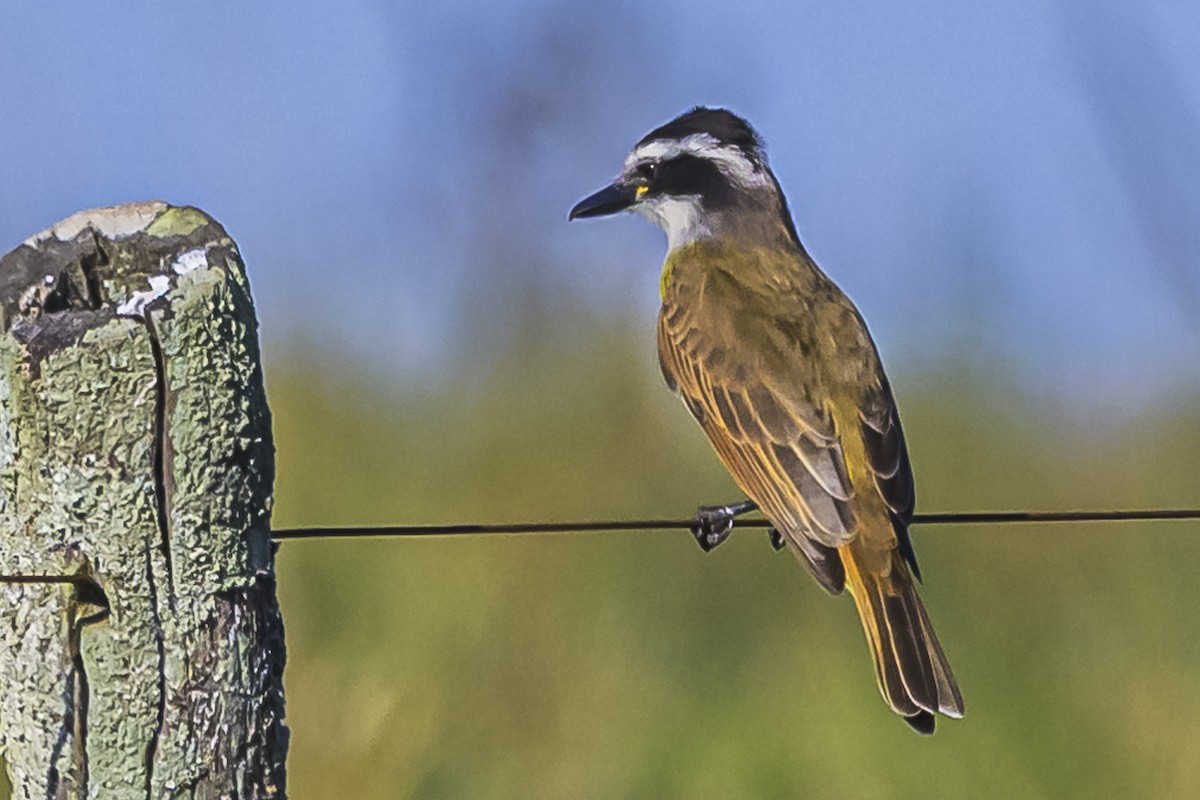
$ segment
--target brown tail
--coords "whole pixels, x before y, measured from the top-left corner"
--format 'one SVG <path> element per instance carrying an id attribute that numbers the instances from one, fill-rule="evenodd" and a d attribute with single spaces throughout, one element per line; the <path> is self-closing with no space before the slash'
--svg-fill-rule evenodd
<path id="1" fill-rule="evenodd" d="M 932 734 L 935 726 L 935 712 L 958 719 L 963 716 L 963 700 L 950 667 L 918 595 L 908 568 L 896 550 L 878 556 L 859 552 L 859 542 L 840 548 L 847 578 L 874 658 L 881 693 L 892 710 L 903 716 L 908 724 L 920 733 Z M 880 560 L 884 569 L 869 569 L 867 565 Z"/>

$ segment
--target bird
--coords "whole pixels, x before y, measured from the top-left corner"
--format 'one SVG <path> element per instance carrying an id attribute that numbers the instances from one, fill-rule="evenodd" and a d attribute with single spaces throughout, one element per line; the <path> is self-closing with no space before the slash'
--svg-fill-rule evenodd
<path id="1" fill-rule="evenodd" d="M 705 552 L 727 538 L 736 516 L 757 509 L 769 520 L 773 545 L 792 551 L 830 595 L 850 589 L 868 641 L 881 693 L 887 705 L 920 734 L 933 734 L 937 715 L 963 717 L 962 694 L 915 586 L 922 579 L 909 534 L 915 503 L 913 474 L 896 403 L 876 346 L 857 307 L 811 258 L 801 242 L 779 181 L 768 164 L 763 140 L 745 119 L 724 108 L 696 106 L 645 135 L 631 150 L 616 180 L 573 206 L 569 220 L 633 211 L 657 224 L 666 234 L 668 251 L 661 272 L 657 346 L 662 376 L 705 432 L 716 454 L 748 498 L 745 502 L 699 507 L 692 529 Z"/>

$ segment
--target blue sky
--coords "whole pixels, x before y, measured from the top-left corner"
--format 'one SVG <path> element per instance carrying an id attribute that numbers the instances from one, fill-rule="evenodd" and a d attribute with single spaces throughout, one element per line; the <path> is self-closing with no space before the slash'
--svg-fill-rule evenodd
<path id="1" fill-rule="evenodd" d="M 934 370 L 948 358 L 977 358 L 1059 403 L 1133 408 L 1200 385 L 1200 47 L 1200 11 L 1193 2 L 1101 3 L 827 3 L 715 2 L 573 4 L 550 0 L 513 0 L 494 4 L 214 3 L 127 12 L 110 3 L 8 4 L 0 28 L 0 250 L 80 208 L 155 197 L 202 207 L 227 225 L 248 260 L 268 358 L 300 343 L 348 354 L 402 380 L 425 381 L 489 352 L 519 320 L 526 301 L 591 317 L 618 316 L 643 329 L 650 354 L 662 237 L 639 219 L 566 224 L 572 202 L 606 182 L 639 135 L 694 103 L 728 104 L 760 128 L 809 250 L 860 305 L 893 371 Z"/>

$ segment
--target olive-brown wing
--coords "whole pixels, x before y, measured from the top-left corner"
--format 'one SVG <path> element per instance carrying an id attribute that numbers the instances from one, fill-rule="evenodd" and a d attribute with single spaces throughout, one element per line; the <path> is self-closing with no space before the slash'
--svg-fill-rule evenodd
<path id="1" fill-rule="evenodd" d="M 781 532 L 798 543 L 806 539 L 825 548 L 837 548 L 854 537 L 856 525 L 851 503 L 853 493 L 832 414 L 827 406 L 810 399 L 815 393 L 788 383 L 804 373 L 800 357 L 786 375 L 764 363 L 764 353 L 729 336 L 717 338 L 688 324 L 685 315 L 665 311 L 660 317 L 658 336 L 660 361 L 664 375 L 708 434 L 717 453 L 741 487 Z"/>

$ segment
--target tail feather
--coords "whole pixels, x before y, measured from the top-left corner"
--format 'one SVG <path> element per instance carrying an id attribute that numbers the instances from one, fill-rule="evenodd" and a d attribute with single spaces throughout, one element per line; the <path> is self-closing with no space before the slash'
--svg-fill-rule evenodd
<path id="1" fill-rule="evenodd" d="M 880 690 L 889 706 L 919 732 L 932 734 L 936 712 L 959 719 L 963 714 L 963 700 L 948 662 L 917 593 L 909 570 L 896 551 L 891 552 L 888 570 L 865 570 L 859 561 L 863 560 L 852 544 L 841 549 L 848 584 L 854 597 L 874 659 Z"/>
<path id="2" fill-rule="evenodd" d="M 910 590 L 914 598 L 925 639 L 929 646 L 934 679 L 937 687 L 937 695 L 939 699 L 938 711 L 952 718 L 962 718 L 964 711 L 963 699 L 946 656 L 936 635 L 926 612 L 914 588 L 910 586 Z"/>

